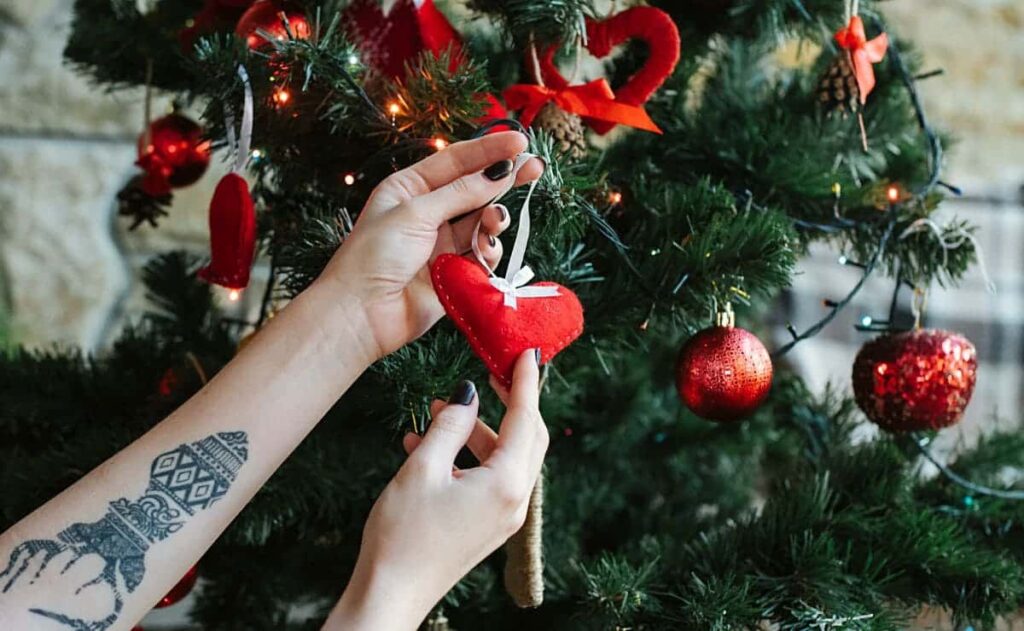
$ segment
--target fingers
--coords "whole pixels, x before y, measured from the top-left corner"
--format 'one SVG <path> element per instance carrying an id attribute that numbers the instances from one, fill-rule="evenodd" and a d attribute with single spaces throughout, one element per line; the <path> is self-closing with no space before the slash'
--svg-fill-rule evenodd
<path id="1" fill-rule="evenodd" d="M 374 193 L 373 197 L 382 196 L 392 199 L 416 197 L 438 189 L 465 175 L 477 173 L 502 160 L 511 159 L 526 149 L 528 143 L 525 135 L 511 131 L 491 134 L 476 139 L 454 143 L 422 160 L 388 177 Z"/>
<path id="2" fill-rule="evenodd" d="M 436 189 L 416 197 L 401 205 L 397 211 L 405 213 L 432 226 L 436 226 L 488 204 L 508 190 L 514 185 L 510 158 L 503 163 L 509 169 L 498 173 L 474 172 L 460 177 Z"/>
<path id="3" fill-rule="evenodd" d="M 487 264 L 493 269 L 500 262 L 503 252 L 503 244 L 497 237 L 510 225 L 510 218 L 506 206 L 499 204 L 494 204 L 480 211 L 468 215 L 453 225 L 454 251 L 461 254 L 468 254 L 471 250 L 471 240 L 479 222 L 480 226 L 477 238 L 477 245 Z"/>
<path id="4" fill-rule="evenodd" d="M 479 401 L 474 384 L 469 381 L 463 381 L 456 388 L 446 405 L 435 414 L 427 432 L 417 446 L 403 439 L 403 444 L 414 448 L 409 461 L 423 466 L 426 471 L 439 475 L 450 475 L 457 453 L 467 442 L 475 426 Z"/>
<path id="5" fill-rule="evenodd" d="M 520 408 L 527 409 L 539 409 L 539 381 L 540 377 L 539 366 L 541 359 L 541 349 L 529 349 L 521 354 L 514 368 L 512 386 L 509 392 L 508 407 L 512 409 Z"/>
<path id="6" fill-rule="evenodd" d="M 497 435 L 488 425 L 478 418 L 466 445 L 477 459 L 480 462 L 484 462 L 491 454 L 496 445 Z M 431 412 L 432 416 L 437 414 L 444 406 L 446 402 L 439 400 L 434 400 L 431 405 Z"/>
<path id="7" fill-rule="evenodd" d="M 494 459 L 501 459 L 502 464 L 518 469 L 527 466 L 539 472 L 539 465 L 547 446 L 547 432 L 539 412 L 539 369 L 537 363 L 537 353 L 533 348 L 520 355 L 514 369 L 512 388 L 507 395 L 508 409 L 500 427 Z"/>

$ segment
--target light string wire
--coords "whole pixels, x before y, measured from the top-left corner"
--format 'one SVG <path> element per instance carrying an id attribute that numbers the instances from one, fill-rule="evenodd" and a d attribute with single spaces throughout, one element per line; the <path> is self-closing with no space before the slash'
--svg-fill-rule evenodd
<path id="1" fill-rule="evenodd" d="M 888 55 L 890 65 L 895 69 L 908 93 L 915 116 L 928 148 L 929 164 L 929 177 L 914 193 L 909 201 L 921 201 L 940 184 L 940 174 L 943 152 L 941 140 L 930 124 L 917 91 L 915 79 L 910 73 L 895 42 L 890 40 Z M 779 358 L 791 351 L 799 343 L 816 335 L 844 309 L 864 287 L 868 278 L 874 273 L 888 243 L 898 218 L 897 210 L 906 202 L 890 203 L 886 226 L 879 238 L 875 251 L 868 263 L 863 266 L 862 276 L 843 299 L 833 303 L 828 314 L 800 333 L 790 326 L 789 330 L 793 339 L 772 353 L 773 360 Z M 877 18 L 872 21 L 878 31 L 885 30 Z M 897 292 L 903 280 L 897 279 Z"/>

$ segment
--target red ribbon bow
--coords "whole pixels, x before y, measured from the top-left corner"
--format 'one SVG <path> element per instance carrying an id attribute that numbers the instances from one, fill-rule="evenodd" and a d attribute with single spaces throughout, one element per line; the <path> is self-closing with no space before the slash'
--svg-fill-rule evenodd
<path id="1" fill-rule="evenodd" d="M 627 104 L 616 101 L 614 93 L 605 79 L 596 79 L 588 83 L 560 89 L 554 89 L 539 85 L 525 84 L 512 85 L 503 92 L 503 97 L 508 107 L 513 110 L 522 110 L 519 121 L 525 126 L 529 126 L 540 110 L 545 104 L 552 101 L 563 110 L 588 118 L 626 125 L 636 128 L 657 133 L 662 133 L 641 106 Z"/>
<path id="2" fill-rule="evenodd" d="M 879 62 L 883 59 L 888 46 L 887 34 L 883 32 L 872 40 L 867 40 L 863 22 L 859 16 L 853 15 L 847 26 L 835 32 L 835 40 L 841 48 L 848 50 L 851 56 L 855 77 L 859 90 L 859 98 L 862 105 L 866 102 L 867 96 L 873 89 L 876 83 L 872 65 Z"/>

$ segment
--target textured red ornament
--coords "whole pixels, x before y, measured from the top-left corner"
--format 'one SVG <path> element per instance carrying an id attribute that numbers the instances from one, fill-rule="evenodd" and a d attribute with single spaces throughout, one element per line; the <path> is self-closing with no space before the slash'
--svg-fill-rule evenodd
<path id="1" fill-rule="evenodd" d="M 649 52 L 645 65 L 614 91 L 615 101 L 625 105 L 639 106 L 646 102 L 673 72 L 680 57 L 681 42 L 676 24 L 667 13 L 657 8 L 640 6 L 628 9 L 603 20 L 587 19 L 586 26 L 587 38 L 586 49 L 597 58 L 608 56 L 615 47 L 631 39 L 639 39 L 647 45 Z M 545 86 L 562 91 L 570 84 L 560 73 L 554 62 L 554 56 L 558 46 L 553 46 L 544 51 L 539 62 Z M 617 123 L 584 118 L 585 122 L 597 133 L 604 134 L 611 130 Z"/>
<path id="2" fill-rule="evenodd" d="M 524 351 L 533 348 L 541 348 L 541 363 L 547 363 L 582 334 L 584 321 L 582 307 L 577 297 L 571 290 L 551 282 L 534 283 L 540 286 L 556 286 L 559 290 L 559 296 L 534 298 L 519 298 L 516 309 L 504 305 L 504 295 L 490 284 L 488 272 L 477 262 L 451 253 L 437 257 L 431 268 L 433 286 L 444 309 L 494 376 L 506 386 L 510 386 L 515 362 Z"/>
<path id="3" fill-rule="evenodd" d="M 163 608 L 174 604 L 178 602 L 191 592 L 198 578 L 198 566 L 194 564 L 185 574 L 155 606 L 155 608 Z"/>
<path id="4" fill-rule="evenodd" d="M 289 39 L 289 31 L 294 39 L 308 39 L 311 34 L 311 29 L 303 10 L 294 4 L 277 0 L 257 0 L 240 17 L 235 29 L 236 36 L 245 40 L 249 49 L 258 49 L 271 43 L 257 31 L 262 31 L 275 40 Z M 288 25 L 287 30 L 282 19 L 282 12 L 287 19 Z"/>
<path id="5" fill-rule="evenodd" d="M 179 113 L 172 113 L 150 123 L 148 131 L 140 136 L 138 143 L 138 157 L 136 164 L 145 172 L 140 188 L 153 197 L 169 194 L 171 189 L 191 185 L 204 174 L 210 161 L 210 143 L 203 138 L 203 130 L 197 123 Z"/>
<path id="6" fill-rule="evenodd" d="M 702 330 L 688 340 L 681 350 L 676 367 L 676 384 L 680 397 L 689 409 L 702 418 L 719 421 L 737 420 L 754 412 L 768 395 L 772 381 L 773 369 L 770 355 L 758 338 L 744 329 L 731 326 L 716 326 Z"/>
<path id="7" fill-rule="evenodd" d="M 247 287 L 255 250 L 256 230 L 255 210 L 247 182 L 236 173 L 229 173 L 223 177 L 216 187 L 210 206 L 209 219 L 211 250 L 211 262 L 197 273 L 205 281 L 232 289 L 239 290 Z"/>
<path id="8" fill-rule="evenodd" d="M 897 432 L 944 428 L 958 422 L 971 398 L 976 381 L 977 361 L 975 348 L 971 342 L 957 333 L 931 329 L 917 329 L 911 331 L 881 336 L 865 344 L 856 357 L 853 368 L 853 386 L 857 404 L 871 420 L 886 430 Z"/>

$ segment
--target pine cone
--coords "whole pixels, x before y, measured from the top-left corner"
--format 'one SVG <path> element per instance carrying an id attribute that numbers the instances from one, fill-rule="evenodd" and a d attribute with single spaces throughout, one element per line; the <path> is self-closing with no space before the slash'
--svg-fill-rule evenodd
<path id="1" fill-rule="evenodd" d="M 841 51 L 827 68 L 819 82 L 818 90 L 819 102 L 825 111 L 830 115 L 835 112 L 841 113 L 844 118 L 851 112 L 857 112 L 860 106 L 859 98 L 860 94 L 849 53 L 845 51 Z"/>
<path id="2" fill-rule="evenodd" d="M 583 122 L 578 115 L 565 111 L 552 102 L 547 102 L 536 116 L 532 125 L 547 132 L 558 141 L 560 150 L 577 160 L 583 158 L 587 152 L 587 146 Z"/>

